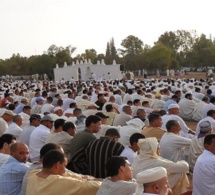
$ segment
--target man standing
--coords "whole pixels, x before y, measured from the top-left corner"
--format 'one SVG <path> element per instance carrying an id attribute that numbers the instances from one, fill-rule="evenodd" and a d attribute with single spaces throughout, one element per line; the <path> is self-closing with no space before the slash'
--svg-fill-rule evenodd
<path id="1" fill-rule="evenodd" d="M 0 193 L 1 195 L 6 194 L 21 195 L 21 187 L 23 178 L 29 167 L 25 163 L 27 162 L 29 153 L 28 147 L 25 144 L 21 143 L 15 143 L 11 146 L 10 151 L 11 155 L 8 160 L 4 163 L 0 169 Z"/>

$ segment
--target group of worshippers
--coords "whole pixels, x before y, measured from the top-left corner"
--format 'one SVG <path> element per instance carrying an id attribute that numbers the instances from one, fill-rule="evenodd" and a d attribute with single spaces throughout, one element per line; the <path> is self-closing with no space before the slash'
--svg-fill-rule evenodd
<path id="1" fill-rule="evenodd" d="M 56 83 L 49 81 L 2 81 L 0 87 L 0 194 L 20 194 L 24 195 L 49 194 L 74 194 L 78 195 L 89 194 L 105 195 L 114 194 L 153 194 L 168 195 L 192 194 L 196 195 L 212 193 L 215 189 L 212 183 L 214 178 L 215 150 L 214 122 L 215 116 L 215 84 L 212 80 L 182 79 L 147 79 L 143 80 L 123 80 L 75 82 L 66 81 L 62 83 Z M 190 129 L 186 124 L 187 120 L 198 123 L 196 129 Z M 190 182 L 189 177 L 193 177 L 193 186 Z M 204 176 L 204 180 L 200 179 Z"/>

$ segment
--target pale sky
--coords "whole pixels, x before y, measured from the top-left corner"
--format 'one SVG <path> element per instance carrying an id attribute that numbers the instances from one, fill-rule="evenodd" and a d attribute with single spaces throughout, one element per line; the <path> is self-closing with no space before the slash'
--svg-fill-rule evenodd
<path id="1" fill-rule="evenodd" d="M 185 30 L 189 31 L 195 29 L 198 34 L 205 33 L 208 38 L 210 34 L 215 38 L 214 15 L 214 11 L 213 0 L 119 0 L 0 0 L 0 59 L 10 58 L 13 53 L 28 57 L 32 55 L 40 55 L 45 51 L 53 44 L 64 47 L 71 45 L 77 49 L 74 55 L 83 53 L 85 49 L 94 49 L 99 53 L 105 53 L 106 45 L 109 40 L 113 37 L 115 41 L 115 45 L 117 49 L 121 47 L 121 41 L 130 35 L 136 36 L 143 41 L 144 44 L 153 45 L 160 35 L 167 31 Z"/>

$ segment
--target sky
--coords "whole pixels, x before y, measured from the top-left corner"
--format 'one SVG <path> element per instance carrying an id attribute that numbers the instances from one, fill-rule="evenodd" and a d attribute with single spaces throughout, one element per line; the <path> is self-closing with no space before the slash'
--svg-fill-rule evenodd
<path id="1" fill-rule="evenodd" d="M 78 54 L 84 53 L 85 49 L 95 49 L 98 53 L 105 53 L 107 42 L 114 38 L 116 48 L 121 48 L 121 41 L 130 35 L 134 35 L 143 41 L 143 43 L 153 46 L 153 43 L 158 40 L 159 36 L 168 31 L 185 30 L 187 31 L 196 30 L 198 35 L 203 33 L 209 38 L 210 34 L 215 38 L 214 17 L 214 11 L 213 0 L 120 0 L 0 0 L 0 59 L 5 59 L 9 58 L 14 54 L 18 53 L 22 56 L 41 55 L 45 51 L 53 44 L 64 47 L 70 45 L 77 48 L 72 57 Z"/>

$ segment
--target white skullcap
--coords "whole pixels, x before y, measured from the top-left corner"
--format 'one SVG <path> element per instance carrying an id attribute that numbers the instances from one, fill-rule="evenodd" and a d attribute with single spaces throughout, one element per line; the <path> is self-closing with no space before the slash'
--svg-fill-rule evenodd
<path id="1" fill-rule="evenodd" d="M 55 107 L 54 109 L 54 113 L 55 112 L 59 110 L 63 110 L 62 111 L 64 110 L 62 108 L 58 106 L 59 107 Z"/>
<path id="2" fill-rule="evenodd" d="M 171 104 L 168 106 L 168 110 L 171 109 L 175 108 L 179 108 L 179 105 L 177 104 Z"/>
<path id="3" fill-rule="evenodd" d="M 142 195 L 143 193 L 143 184 L 145 184 L 157 181 L 165 177 L 166 175 L 167 177 L 167 172 L 165 168 L 161 167 L 153 167 L 155 168 L 148 169 L 137 174 L 136 178 L 136 182 L 138 183 L 136 190 L 135 195 Z"/>

